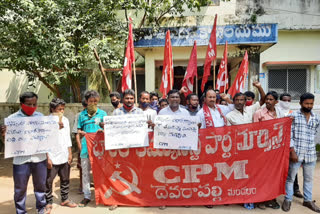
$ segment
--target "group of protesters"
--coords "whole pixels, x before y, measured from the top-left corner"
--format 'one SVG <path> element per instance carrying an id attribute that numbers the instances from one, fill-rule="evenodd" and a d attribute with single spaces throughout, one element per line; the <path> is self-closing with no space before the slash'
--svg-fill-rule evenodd
<path id="1" fill-rule="evenodd" d="M 293 119 L 291 131 L 290 156 L 288 175 L 285 185 L 286 193 L 282 206 L 282 211 L 289 211 L 293 197 L 304 198 L 303 205 L 316 212 L 320 212 L 319 208 L 312 199 L 313 175 L 316 163 L 315 136 L 320 123 L 319 116 L 312 111 L 314 103 L 314 95 L 310 93 L 302 94 L 300 98 L 300 109 L 296 111 L 290 110 L 291 97 L 289 93 L 284 93 L 279 96 L 277 92 L 271 91 L 265 94 L 259 82 L 254 82 L 253 86 L 259 91 L 260 100 L 255 103 L 255 94 L 250 91 L 235 94 L 232 98 L 226 94 L 213 89 L 206 90 L 200 98 L 195 93 L 187 94 L 184 87 L 179 90 L 173 89 L 169 91 L 166 98 L 160 99 L 157 93 L 144 91 L 138 95 L 138 106 L 135 105 L 135 92 L 130 89 L 125 90 L 122 96 L 117 91 L 110 94 L 111 103 L 114 108 L 113 115 L 143 114 L 147 116 L 149 132 L 153 130 L 156 115 L 177 115 L 198 117 L 199 125 L 201 129 L 213 127 L 219 127 L 252 123 L 289 116 Z M 93 90 L 85 92 L 82 104 L 83 110 L 76 115 L 72 131 L 75 135 L 77 146 L 80 152 L 79 166 L 81 170 L 80 180 L 84 199 L 78 204 L 69 199 L 70 164 L 72 160 L 70 128 L 68 119 L 63 115 L 66 104 L 62 99 L 55 98 L 49 103 L 50 115 L 59 116 L 59 134 L 57 138 L 57 144 L 58 150 L 44 154 L 37 154 L 26 156 L 17 156 L 13 158 L 14 200 L 17 213 L 26 213 L 26 193 L 29 177 L 32 175 L 38 213 L 50 213 L 52 209 L 53 198 L 52 193 L 52 187 L 53 181 L 57 174 L 60 176 L 61 206 L 74 207 L 85 207 L 91 200 L 91 185 L 90 174 L 91 166 L 88 154 L 85 133 L 103 132 L 103 118 L 108 114 L 97 106 L 100 100 L 99 93 Z M 36 111 L 38 96 L 32 92 L 25 92 L 20 97 L 20 110 L 8 117 L 10 118 L 43 116 L 43 114 Z M 251 209 L 255 207 L 262 209 L 270 208 L 277 209 L 281 207 L 275 199 L 269 201 L 244 204 L 246 208 Z M 303 195 L 299 189 L 297 174 L 301 165 L 303 169 Z M 7 131 L 4 125 L 0 130 L 3 137 Z M 108 208 L 113 211 L 118 206 L 114 204 Z M 209 204 L 207 208 L 213 208 Z M 165 205 L 159 208 L 164 209 Z"/>

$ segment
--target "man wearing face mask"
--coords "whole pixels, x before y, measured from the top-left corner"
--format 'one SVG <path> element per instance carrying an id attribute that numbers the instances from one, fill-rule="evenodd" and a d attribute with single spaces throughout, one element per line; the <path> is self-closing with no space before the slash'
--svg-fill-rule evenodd
<path id="1" fill-rule="evenodd" d="M 193 93 L 192 93 L 187 96 L 186 101 L 187 105 L 186 106 L 186 110 L 189 112 L 190 116 L 195 116 L 200 109 L 199 106 L 199 99 L 197 95 Z"/>
<path id="2" fill-rule="evenodd" d="M 291 95 L 287 93 L 284 93 L 280 95 L 280 100 L 278 105 L 285 115 L 286 116 L 287 116 L 293 112 L 294 111 L 290 110 L 291 99 Z"/>
<path id="3" fill-rule="evenodd" d="M 121 97 L 119 93 L 117 92 L 111 92 L 109 96 L 111 100 L 111 104 L 113 105 L 114 109 L 117 109 L 121 107 L 122 106 L 120 102 L 121 101 Z"/>
<path id="4" fill-rule="evenodd" d="M 291 204 L 293 197 L 293 183 L 296 175 L 298 171 L 301 166 L 303 167 L 303 192 L 304 200 L 303 205 L 316 212 L 320 214 L 320 209 L 315 203 L 312 199 L 313 182 L 313 178 L 317 157 L 315 142 L 315 137 L 317 133 L 317 130 L 320 124 L 320 120 L 319 116 L 312 111 L 314 103 L 314 95 L 310 93 L 306 93 L 300 96 L 300 103 L 301 109 L 292 113 L 293 114 L 288 115 L 293 118 L 291 129 L 290 154 L 290 158 L 288 174 L 285 187 L 286 191 L 285 199 L 282 205 L 282 210 L 287 212 L 290 210 Z"/>
<path id="5" fill-rule="evenodd" d="M 37 154 L 25 156 L 17 156 L 13 158 L 13 169 L 14 191 L 14 201 L 17 214 L 27 213 L 26 206 L 25 207 L 27 189 L 28 181 L 31 174 L 34 188 L 34 192 L 36 200 L 36 208 L 38 213 L 43 214 L 45 213 L 46 200 L 45 197 L 46 186 L 47 168 L 46 153 L 41 154 Z M 21 109 L 17 112 L 11 115 L 7 118 L 37 117 L 44 115 L 36 111 L 37 107 L 37 103 L 38 97 L 36 93 L 30 92 L 24 92 L 20 97 L 20 105 Z M 1 129 L 1 135 L 5 137 L 6 128 L 4 125 Z"/>
<path id="6" fill-rule="evenodd" d="M 246 97 L 246 102 L 245 106 L 250 106 L 256 103 L 254 103 L 255 95 L 252 91 L 247 91 L 244 93 Z"/>
<path id="7" fill-rule="evenodd" d="M 103 117 L 108 115 L 106 112 L 98 108 L 97 105 L 100 99 L 99 93 L 93 90 L 85 92 L 85 99 L 87 104 L 87 108 L 82 111 L 79 116 L 78 121 L 78 130 L 79 134 L 92 133 L 103 131 L 103 128 L 99 127 L 103 124 Z M 84 199 L 79 203 L 79 207 L 85 207 L 91 201 L 90 180 L 90 174 L 91 166 L 88 154 L 87 146 L 85 137 L 83 137 L 81 141 L 81 145 L 77 145 L 79 146 L 81 162 L 82 172 L 82 187 L 84 195 Z"/>
<path id="8" fill-rule="evenodd" d="M 150 105 L 150 94 L 146 91 L 144 91 L 139 94 L 139 106 L 143 111 L 144 114 L 147 115 L 147 119 L 152 121 L 153 124 L 155 118 L 157 114 L 157 112 L 155 110 L 151 109 L 149 103 Z M 149 132 L 150 132 L 154 131 L 150 128 L 149 127 Z"/>
<path id="9" fill-rule="evenodd" d="M 158 104 L 159 100 L 159 96 L 157 92 L 153 91 L 151 92 L 150 93 L 150 108 L 156 111 L 157 113 L 159 110 L 159 102 Z"/>
<path id="10" fill-rule="evenodd" d="M 294 112 L 290 109 L 291 99 L 291 95 L 287 93 L 284 93 L 280 95 L 280 99 L 279 104 L 280 109 L 282 110 L 285 116 L 287 116 Z M 298 175 L 296 175 L 294 182 L 294 196 L 298 198 L 303 198 L 303 196 L 299 189 L 298 179 Z"/>

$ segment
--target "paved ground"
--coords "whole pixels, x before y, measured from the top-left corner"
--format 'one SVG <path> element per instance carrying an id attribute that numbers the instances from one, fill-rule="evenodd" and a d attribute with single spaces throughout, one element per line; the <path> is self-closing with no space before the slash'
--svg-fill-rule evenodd
<path id="1" fill-rule="evenodd" d="M 107 206 L 96 206 L 94 201 L 84 208 L 76 207 L 78 208 L 67 208 L 59 206 L 59 179 L 54 180 L 54 201 L 52 213 L 55 214 L 80 214 L 84 213 L 97 214 L 113 213 L 111 214 L 124 213 L 179 213 L 183 212 L 184 214 L 195 213 L 199 214 L 212 213 L 230 214 L 263 213 L 267 214 L 276 213 L 284 213 L 281 209 L 277 210 L 268 209 L 264 210 L 257 209 L 251 210 L 247 210 L 238 205 L 224 206 L 216 206 L 212 209 L 208 209 L 202 206 L 197 206 L 189 208 L 181 207 L 169 207 L 164 210 L 160 210 L 156 207 L 120 207 L 113 211 L 109 211 Z M 12 167 L 12 159 L 3 159 L 3 153 L 0 156 L 0 214 L 10 214 L 15 213 L 13 198 L 13 190 Z M 71 181 L 70 198 L 76 202 L 80 202 L 83 196 L 78 192 L 79 182 L 79 174 L 74 162 L 71 171 Z M 29 214 L 33 214 L 36 213 L 35 208 L 35 199 L 33 193 L 33 186 L 30 178 L 28 189 L 28 195 L 26 204 Z M 315 173 L 313 197 L 319 202 L 318 205 L 320 205 L 320 162 L 318 162 Z M 302 200 L 295 198 L 293 202 L 291 210 L 289 213 L 297 213 L 302 214 L 315 213 L 302 206 Z M 302 184 L 302 170 L 299 173 L 299 183 Z M 283 195 L 278 198 L 279 203 L 283 201 Z M 94 190 L 92 188 L 92 194 L 94 194 Z"/>

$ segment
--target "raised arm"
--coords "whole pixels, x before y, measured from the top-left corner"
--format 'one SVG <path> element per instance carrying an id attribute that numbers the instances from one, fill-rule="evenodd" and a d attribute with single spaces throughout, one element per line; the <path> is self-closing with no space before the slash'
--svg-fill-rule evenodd
<path id="1" fill-rule="evenodd" d="M 260 94 L 260 100 L 259 102 L 261 107 L 265 102 L 265 93 L 262 87 L 260 82 L 257 81 L 253 83 L 253 87 L 254 85 L 258 90 Z"/>

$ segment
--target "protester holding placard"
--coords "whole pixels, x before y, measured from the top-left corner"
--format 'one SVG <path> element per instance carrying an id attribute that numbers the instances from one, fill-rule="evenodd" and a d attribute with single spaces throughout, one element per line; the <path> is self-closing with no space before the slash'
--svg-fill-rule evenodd
<path id="1" fill-rule="evenodd" d="M 161 110 L 160 109 L 159 115 L 180 115 L 189 116 L 189 112 L 185 109 L 180 107 L 180 101 L 181 101 L 179 92 L 177 89 L 173 89 L 169 91 L 167 95 L 168 96 L 168 100 L 169 106 Z"/>
<path id="2" fill-rule="evenodd" d="M 143 112 L 141 109 L 134 106 L 134 102 L 135 102 L 134 98 L 135 94 L 134 90 L 130 89 L 126 89 L 123 94 L 123 106 L 119 108 L 114 110 L 113 113 L 114 116 L 118 115 L 131 114 L 143 114 Z"/>
<path id="3" fill-rule="evenodd" d="M 99 93 L 93 90 L 85 92 L 85 100 L 88 105 L 86 109 L 80 113 L 79 118 L 78 124 L 78 128 L 79 132 L 92 133 L 98 132 L 104 130 L 99 126 L 103 124 L 103 117 L 108 115 L 106 112 L 98 108 L 97 105 L 99 103 L 100 97 Z M 81 151 L 80 155 L 81 159 L 82 175 L 82 185 L 84 196 L 84 198 L 79 204 L 80 207 L 84 207 L 91 201 L 90 180 L 90 173 L 91 165 L 88 156 L 87 146 L 85 138 L 82 138 L 81 143 L 79 150 Z"/>
<path id="4" fill-rule="evenodd" d="M 235 94 L 233 101 L 235 109 L 226 115 L 226 117 L 228 121 L 228 125 L 237 125 L 251 123 L 253 122 L 253 114 L 264 104 L 265 96 L 264 90 L 259 82 L 254 82 L 253 84 L 258 90 L 260 94 L 260 101 L 250 106 L 246 106 L 246 99 L 247 101 L 246 95 L 240 92 L 240 93 Z"/>
<path id="5" fill-rule="evenodd" d="M 150 94 L 146 91 L 144 91 L 139 94 L 139 106 L 143 111 L 143 113 L 147 116 L 147 120 L 151 120 L 153 124 L 155 119 L 155 118 L 157 114 L 156 110 L 154 110 L 149 106 L 150 102 Z M 153 131 L 152 128 L 149 128 L 149 132 L 151 132 Z"/>
<path id="6" fill-rule="evenodd" d="M 46 196 L 47 206 L 46 204 L 47 214 L 51 213 L 53 200 L 52 189 L 53 180 L 54 180 L 57 174 L 58 174 L 60 178 L 61 206 L 65 206 L 73 208 L 77 206 L 74 202 L 68 200 L 69 189 L 69 185 L 70 167 L 72 160 L 72 153 L 71 149 L 72 145 L 70 134 L 69 122 L 67 118 L 63 116 L 65 105 L 64 100 L 58 98 L 54 98 L 50 103 L 50 108 L 51 116 L 58 116 L 60 128 L 56 146 L 54 151 L 48 152 L 47 157 L 48 162 L 47 164 L 48 172 L 47 170 L 46 191 Z"/>
<path id="7" fill-rule="evenodd" d="M 227 125 L 227 120 L 225 116 L 228 113 L 234 109 L 233 105 L 223 106 L 225 105 L 217 105 L 216 102 L 216 94 L 214 90 L 213 89 L 209 89 L 205 92 L 204 97 L 205 95 L 203 107 L 197 114 L 197 115 L 200 119 L 201 123 L 201 129 L 205 128 L 214 127 L 221 127 Z M 221 94 L 220 96 L 222 96 L 230 105 L 232 102 L 229 97 L 225 94 Z"/>
<path id="8" fill-rule="evenodd" d="M 41 153 L 43 154 L 38 154 L 22 156 L 17 156 L 13 158 L 13 168 L 14 190 L 14 200 L 17 214 L 27 213 L 25 204 L 26 200 L 26 194 L 28 182 L 31 174 L 34 188 L 34 192 L 36 200 L 36 208 L 38 213 L 45 214 L 46 198 L 45 199 L 46 184 L 47 170 L 46 153 Z M 9 116 L 9 118 L 36 117 L 43 116 L 43 114 L 36 111 L 37 107 L 37 103 L 38 97 L 36 93 L 30 92 L 26 92 L 20 95 L 20 105 L 21 109 L 17 112 Z M 1 130 L 3 136 L 5 136 L 6 128 L 4 125 Z"/>
<path id="9" fill-rule="evenodd" d="M 286 183 L 286 195 L 282 205 L 282 210 L 288 212 L 290 209 L 294 191 L 293 190 L 293 185 L 295 177 L 301 165 L 303 168 L 303 186 L 304 200 L 303 205 L 316 212 L 320 213 L 320 209 L 315 203 L 312 199 L 313 179 L 314 174 L 314 170 L 316 165 L 317 156 L 315 144 L 315 137 L 317 133 L 317 130 L 320 124 L 320 120 L 319 115 L 315 114 L 312 110 L 314 103 L 314 95 L 310 93 L 306 93 L 300 96 L 300 103 L 301 109 L 290 114 L 293 119 L 291 130 L 290 155 L 290 161 L 288 175 Z"/>

